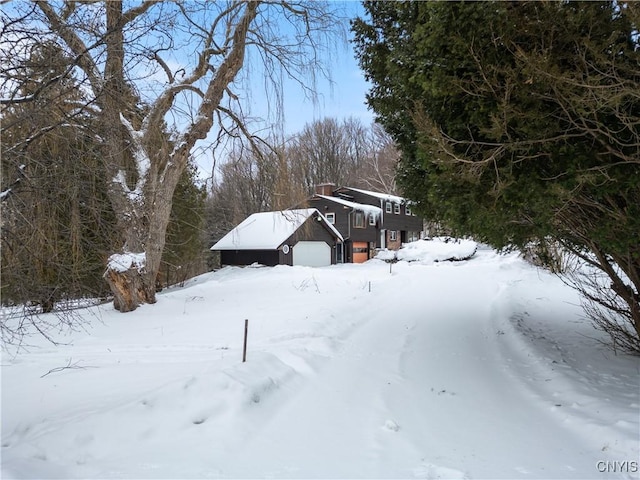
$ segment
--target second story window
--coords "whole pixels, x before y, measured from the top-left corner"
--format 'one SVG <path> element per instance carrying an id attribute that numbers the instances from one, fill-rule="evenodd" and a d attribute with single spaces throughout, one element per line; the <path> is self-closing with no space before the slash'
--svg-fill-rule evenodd
<path id="1" fill-rule="evenodd" d="M 400 214 L 400 204 L 396 204 L 398 203 L 394 204 L 394 213 L 396 214 Z"/>
<path id="2" fill-rule="evenodd" d="M 354 228 L 365 228 L 365 217 L 364 212 L 360 211 L 355 211 L 354 214 Z"/>
<path id="3" fill-rule="evenodd" d="M 405 207 L 405 214 L 408 216 L 412 214 L 410 205 L 408 204 L 406 204 Z"/>
<path id="4" fill-rule="evenodd" d="M 385 212 L 387 213 L 391 213 L 392 211 L 392 203 L 389 201 L 387 201 L 385 207 Z"/>
<path id="5" fill-rule="evenodd" d="M 374 214 L 370 214 L 369 217 L 369 225 L 375 226 L 376 224 L 376 216 Z"/>
<path id="6" fill-rule="evenodd" d="M 330 224 L 335 224 L 335 213 L 326 213 L 325 216 L 327 220 Z"/>

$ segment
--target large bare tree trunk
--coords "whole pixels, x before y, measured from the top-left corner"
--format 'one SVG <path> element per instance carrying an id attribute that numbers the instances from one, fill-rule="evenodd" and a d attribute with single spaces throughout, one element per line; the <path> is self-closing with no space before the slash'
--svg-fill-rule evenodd
<path id="1" fill-rule="evenodd" d="M 280 64 L 283 72 L 304 75 L 322 68 L 315 53 L 318 38 L 337 28 L 335 18 L 318 3 L 293 0 L 271 2 L 231 0 L 227 2 L 168 2 L 149 0 L 125 10 L 121 0 L 107 0 L 86 6 L 83 2 L 36 2 L 35 7 L 44 15 L 43 20 L 73 54 L 75 66 L 83 72 L 93 93 L 101 123 L 108 192 L 123 241 L 121 250 L 110 257 L 104 275 L 115 297 L 115 307 L 122 312 L 135 310 L 139 304 L 156 302 L 155 290 L 175 188 L 196 143 L 206 138 L 217 119 L 222 133 L 226 131 L 222 124 L 224 118 L 250 138 L 242 118 L 229 106 L 239 99 L 230 89 L 245 61 L 247 46 L 260 51 L 259 60 L 265 63 L 265 71 L 275 82 L 274 66 Z M 165 73 L 166 82 L 153 101 L 140 108 L 141 100 L 130 77 L 141 73 L 132 70 L 133 58 Z M 195 47 L 195 64 L 174 71 L 162 57 L 167 47 L 187 40 L 172 37 L 171 31 L 177 24 Z M 170 136 L 164 124 L 172 115 L 179 117 Z M 159 34 L 166 42 L 155 49 L 151 47 Z M 275 21 L 285 22 L 284 34 L 271 24 Z M 154 37 L 153 43 L 145 43 L 145 31 Z M 95 26 L 86 24 L 86 19 L 96 17 Z M 167 24 L 166 12 L 176 15 Z M 103 12 L 107 23 L 101 25 Z M 142 88 L 148 89 L 143 79 Z"/>
<path id="2" fill-rule="evenodd" d="M 104 276 L 108 283 L 114 296 L 114 307 L 122 312 L 134 311 L 141 303 L 155 303 L 155 292 L 150 290 L 145 280 L 149 273 L 146 258 L 146 217 L 149 176 L 150 159 L 135 156 L 146 153 L 131 151 L 128 144 L 134 144 L 131 140 L 132 128 L 127 129 L 126 120 L 127 110 L 131 108 L 127 101 L 127 97 L 131 97 L 124 78 L 124 50 L 125 46 L 122 3 L 118 1 L 105 2 L 107 34 L 105 38 L 106 50 L 106 59 L 103 89 L 101 93 L 102 117 L 102 129 L 104 141 L 104 154 L 108 186 L 108 194 L 115 212 L 119 230 L 124 238 L 122 252 L 111 256 Z M 126 164 L 129 158 L 135 167 L 135 179 L 128 179 Z M 132 188 L 128 185 L 134 182 L 136 186 Z"/>
<path id="3" fill-rule="evenodd" d="M 126 234 L 123 252 L 111 256 L 105 276 L 114 295 L 114 307 L 122 312 L 134 311 L 140 304 L 156 302 L 156 280 L 160 268 L 167 226 L 170 218 L 173 194 L 180 177 L 186 166 L 190 152 L 197 140 L 205 139 L 213 124 L 213 116 L 228 88 L 244 64 L 247 31 L 256 14 L 259 1 L 246 3 L 243 15 L 236 25 L 231 38 L 231 47 L 209 83 L 195 120 L 179 138 L 173 151 L 165 143 L 158 150 L 157 134 L 164 118 L 180 88 L 166 90 L 154 104 L 138 129 L 128 120 L 119 100 L 125 95 L 123 72 L 123 15 L 121 2 L 107 2 L 107 27 L 112 32 L 107 41 L 107 72 L 111 72 L 106 83 L 105 117 L 109 125 L 117 125 L 121 128 L 112 128 L 107 141 L 112 178 L 110 191 L 113 205 L 117 212 L 121 230 Z M 131 187 L 124 169 L 126 152 L 130 153 L 136 168 L 135 187 Z M 209 65 L 202 61 L 192 76 L 185 81 L 183 87 L 188 87 L 208 71 Z M 126 266 L 130 258 L 136 259 L 126 268 L 122 268 L 123 262 Z"/>

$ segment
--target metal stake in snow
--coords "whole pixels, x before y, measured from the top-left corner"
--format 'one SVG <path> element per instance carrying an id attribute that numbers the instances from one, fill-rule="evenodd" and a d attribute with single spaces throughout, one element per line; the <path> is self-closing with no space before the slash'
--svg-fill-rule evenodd
<path id="1" fill-rule="evenodd" d="M 392 258 L 388 258 L 384 260 L 385 262 L 389 264 L 389 265 L 390 271 L 389 269 L 390 274 L 392 274 L 392 270 L 393 264 L 398 262 L 397 253 L 394 253 L 394 255 Z"/>
<path id="2" fill-rule="evenodd" d="M 245 319 L 244 339 L 243 350 L 243 354 L 242 363 L 246 362 L 247 343 L 248 331 L 248 319 Z"/>

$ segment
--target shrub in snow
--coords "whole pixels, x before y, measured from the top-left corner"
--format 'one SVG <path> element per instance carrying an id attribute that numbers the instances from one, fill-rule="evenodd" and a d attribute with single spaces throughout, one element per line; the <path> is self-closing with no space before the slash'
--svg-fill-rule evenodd
<path id="1" fill-rule="evenodd" d="M 378 253 L 375 258 L 386 261 L 391 261 L 395 259 L 401 261 L 425 263 L 429 263 L 445 261 L 459 261 L 471 259 L 477 250 L 477 243 L 471 240 L 459 239 L 454 239 L 447 237 L 441 237 L 428 240 L 420 240 L 403 245 L 399 251 L 383 250 Z"/>

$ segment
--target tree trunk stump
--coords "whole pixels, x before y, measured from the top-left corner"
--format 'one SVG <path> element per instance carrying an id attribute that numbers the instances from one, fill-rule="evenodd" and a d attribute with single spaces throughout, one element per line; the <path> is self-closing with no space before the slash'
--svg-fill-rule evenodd
<path id="1" fill-rule="evenodd" d="M 105 272 L 105 277 L 114 295 L 114 308 L 123 313 L 133 311 L 140 305 L 146 303 L 155 303 L 155 285 L 152 285 L 151 290 L 145 286 L 145 275 L 136 268 L 131 268 L 125 271 L 120 271 L 109 269 Z"/>

